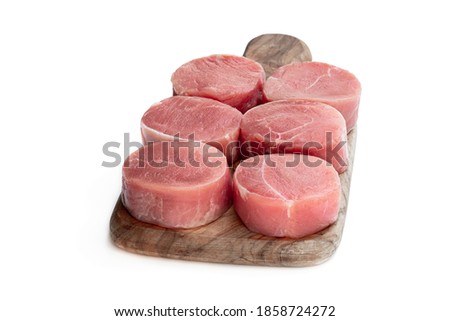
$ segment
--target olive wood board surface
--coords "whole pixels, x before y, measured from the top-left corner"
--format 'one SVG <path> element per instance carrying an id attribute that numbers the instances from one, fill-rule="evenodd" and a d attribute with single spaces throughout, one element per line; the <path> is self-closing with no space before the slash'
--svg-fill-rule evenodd
<path id="1" fill-rule="evenodd" d="M 243 224 L 232 207 L 225 214 L 215 221 L 207 225 L 191 229 L 170 229 L 139 221 L 130 215 L 119 197 L 110 220 L 110 233 L 112 240 L 116 246 L 127 251 L 143 255 L 206 262 L 272 266 L 285 266 L 300 267 L 317 265 L 329 259 L 338 248 L 342 235 L 346 216 L 356 141 L 357 131 L 355 127 L 348 135 L 347 143 L 349 155 L 348 170 L 340 174 L 341 188 L 341 200 L 339 214 L 336 222 L 318 233 L 300 239 L 278 238 L 265 236 L 249 231 Z M 257 58 L 260 63 L 263 56 L 258 50 L 267 50 L 272 38 L 280 53 L 286 52 L 297 53 L 304 51 L 304 43 L 299 40 L 295 43 L 291 36 L 274 34 L 269 34 L 257 37 L 251 41 L 247 47 L 244 55 Z M 291 61 L 302 60 L 302 57 L 291 55 Z M 276 59 L 274 54 L 270 54 L 271 66 Z M 280 54 L 283 58 L 282 65 L 287 63 L 285 54 Z M 302 46 L 297 50 L 292 50 L 292 46 Z M 286 39 L 285 46 L 287 50 L 283 50 L 283 39 Z"/>

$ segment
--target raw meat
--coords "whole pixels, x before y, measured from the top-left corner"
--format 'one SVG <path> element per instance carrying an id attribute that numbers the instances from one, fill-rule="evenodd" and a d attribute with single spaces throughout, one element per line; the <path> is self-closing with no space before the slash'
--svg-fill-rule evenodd
<path id="1" fill-rule="evenodd" d="M 175 135 L 180 139 L 186 140 L 188 139 L 201 141 L 214 146 L 226 154 L 230 164 L 237 160 L 239 156 L 238 143 L 239 139 L 240 125 L 242 114 L 235 109 L 227 105 L 211 99 L 197 97 L 173 96 L 151 106 L 143 116 L 141 120 L 141 132 L 144 144 L 153 141 L 169 141 L 174 139 Z"/>
<path id="2" fill-rule="evenodd" d="M 260 64 L 254 61 L 241 56 L 223 55 L 214 55 L 190 61 L 177 69 L 172 76 L 173 91 L 177 95 L 198 96 L 215 99 L 236 108 L 243 113 L 260 103 L 262 98 L 262 89 L 265 78 L 265 74 L 264 70 Z"/>
<path id="3" fill-rule="evenodd" d="M 315 62 L 306 62 L 302 63 L 295 63 L 283 66 L 276 70 L 267 80 L 264 87 L 264 97 L 265 101 L 271 101 L 289 99 L 305 99 L 323 102 L 332 106 L 342 113 L 346 121 L 347 127 L 347 131 L 350 132 L 356 124 L 361 91 L 361 86 L 359 81 L 354 75 L 347 71 L 325 63 Z"/>
<path id="4" fill-rule="evenodd" d="M 123 168 L 122 201 L 132 216 L 141 221 L 171 228 L 192 228 L 207 224 L 216 219 L 229 209 L 232 204 L 232 195 L 231 174 L 224 155 L 214 147 L 200 142 L 188 141 L 184 142 L 174 141 L 170 142 L 162 142 L 150 143 L 130 155 L 125 162 Z"/>
<path id="5" fill-rule="evenodd" d="M 327 166 L 325 161 L 310 155 L 292 154 L 267 154 L 246 159 L 237 167 L 233 180 L 234 208 L 243 222 L 251 231 L 269 236 L 280 237 L 300 238 L 318 232 L 333 223 L 337 219 L 340 201 L 340 182 L 338 174 L 332 166 Z"/>
<path id="6" fill-rule="evenodd" d="M 308 154 L 322 158 L 332 164 L 340 174 L 346 170 L 348 161 L 347 142 L 347 132 L 344 118 L 335 108 L 319 102 L 300 100 L 283 100 L 268 103 L 258 106 L 248 111 L 244 116 L 241 123 L 241 140 L 243 153 L 252 156 L 256 154 L 273 153 L 279 152 Z"/>

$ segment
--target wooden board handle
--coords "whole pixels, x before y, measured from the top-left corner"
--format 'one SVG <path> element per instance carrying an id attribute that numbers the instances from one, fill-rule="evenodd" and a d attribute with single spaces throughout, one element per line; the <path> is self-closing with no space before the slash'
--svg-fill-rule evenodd
<path id="1" fill-rule="evenodd" d="M 263 67 L 266 73 L 266 77 L 270 77 L 274 70 L 284 65 L 296 62 L 312 61 L 312 55 L 307 45 L 301 40 L 290 35 L 278 34 L 263 34 L 251 40 L 246 47 L 244 54 L 245 57 L 252 59 L 260 63 Z"/>

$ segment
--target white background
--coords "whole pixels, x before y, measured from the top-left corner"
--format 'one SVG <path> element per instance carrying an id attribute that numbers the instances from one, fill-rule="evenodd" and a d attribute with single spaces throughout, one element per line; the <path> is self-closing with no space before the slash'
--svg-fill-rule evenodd
<path id="1" fill-rule="evenodd" d="M 2 1 L 0 7 L 0 117 L 1 143 L 0 320 L 114 320 L 113 308 L 179 307 L 210 306 L 255 308 L 260 305 L 335 305 L 337 320 L 449 320 L 449 237 L 450 215 L 449 130 L 450 126 L 448 12 L 443 1 L 226 1 Z M 287 33 L 304 40 L 309 46 L 315 60 L 327 62 L 352 71 L 361 81 L 363 88 L 360 110 L 357 148 L 348 214 L 342 242 L 335 256 L 325 264 L 310 268 L 274 268 L 195 263 L 134 255 L 115 248 L 109 238 L 108 224 L 112 209 L 120 192 L 121 168 L 103 168 L 102 145 L 109 141 L 123 142 L 123 133 L 129 132 L 133 140 L 139 140 L 139 120 L 144 111 L 153 103 L 171 95 L 170 75 L 181 64 L 191 59 L 215 53 L 242 54 L 248 40 L 263 33 Z"/>

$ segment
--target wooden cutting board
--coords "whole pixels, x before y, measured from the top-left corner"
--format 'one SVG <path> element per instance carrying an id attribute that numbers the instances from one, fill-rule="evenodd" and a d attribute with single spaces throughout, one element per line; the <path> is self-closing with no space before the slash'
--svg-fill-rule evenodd
<path id="1" fill-rule="evenodd" d="M 205 226 L 192 229 L 169 229 L 138 221 L 129 214 L 119 198 L 113 211 L 110 223 L 110 232 L 113 242 L 120 248 L 134 253 L 152 256 L 207 262 L 275 266 L 293 266 L 297 267 L 317 265 L 329 259 L 339 245 L 342 236 L 348 201 L 357 133 L 356 128 L 348 135 L 349 163 L 347 171 L 340 175 L 342 190 L 341 204 L 337 221 L 327 228 L 313 235 L 300 239 L 279 238 L 269 237 L 251 232 L 244 226 L 232 208 L 217 220 Z M 254 38 L 247 46 L 244 55 L 260 62 L 269 74 L 277 67 L 295 61 L 308 61 L 312 59 L 309 50 L 303 42 L 291 36 L 275 34 L 267 34 Z"/>

